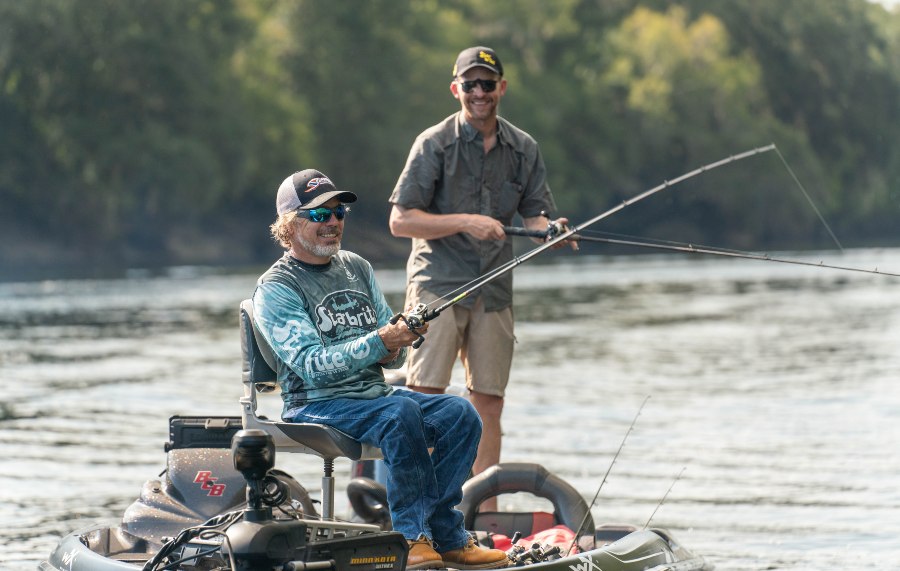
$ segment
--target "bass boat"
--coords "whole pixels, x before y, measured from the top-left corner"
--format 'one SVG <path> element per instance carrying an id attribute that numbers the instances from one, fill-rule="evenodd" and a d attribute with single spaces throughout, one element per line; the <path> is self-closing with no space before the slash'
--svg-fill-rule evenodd
<path id="1" fill-rule="evenodd" d="M 241 417 L 170 417 L 165 470 L 159 477 L 147 481 L 119 521 L 96 524 L 64 536 L 38 568 L 42 571 L 404 571 L 409 547 L 401 534 L 391 530 L 384 487 L 369 477 L 354 477 L 346 487 L 353 514 L 341 520 L 334 515 L 334 459 L 348 457 L 361 467 L 381 453 L 327 426 L 278 422 L 257 414 L 257 393 L 275 388 L 271 356 L 257 338 L 252 319 L 252 304 L 247 300 L 240 305 L 244 392 Z M 525 566 L 536 571 L 711 571 L 714 566 L 685 548 L 666 529 L 617 524 L 594 525 L 589 505 L 575 488 L 537 464 L 503 463 L 472 478 L 464 485 L 460 508 L 467 528 L 481 544 L 507 551 L 510 566 Z M 323 459 L 323 469 L 320 506 L 315 503 L 303 485 L 288 474 L 275 468 L 276 451 L 311 454 Z M 487 498 L 519 492 L 529 493 L 552 503 L 552 511 L 517 512 L 485 511 L 478 509 Z"/>
<path id="2" fill-rule="evenodd" d="M 165 474 L 146 482 L 119 522 L 96 524 L 65 536 L 38 568 L 42 571 L 251 571 L 335 570 L 340 571 L 403 571 L 408 547 L 401 534 L 391 531 L 384 488 L 372 478 L 356 477 L 346 486 L 353 514 L 344 521 L 323 518 L 305 488 L 289 475 L 274 468 L 275 448 L 271 436 L 257 429 L 242 430 L 240 417 L 171 417 Z M 468 480 L 460 508 L 467 526 L 482 545 L 506 549 L 512 566 L 527 566 L 535 571 L 663 571 L 712 570 L 712 565 L 683 547 L 666 529 L 616 524 L 594 525 L 586 500 L 570 485 L 536 464 L 504 463 Z M 524 491 L 552 502 L 553 512 L 482 512 L 476 508 L 489 497 Z"/>

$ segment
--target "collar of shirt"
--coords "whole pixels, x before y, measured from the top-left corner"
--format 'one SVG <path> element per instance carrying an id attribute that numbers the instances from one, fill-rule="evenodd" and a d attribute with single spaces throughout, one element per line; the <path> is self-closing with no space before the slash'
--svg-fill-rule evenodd
<path id="1" fill-rule="evenodd" d="M 332 264 L 333 258 L 323 264 L 314 264 L 308 263 L 293 257 L 286 251 L 283 258 L 289 263 L 309 271 L 318 272 L 323 272 L 329 270 Z"/>
<path id="2" fill-rule="evenodd" d="M 481 133 L 474 127 L 465 120 L 464 114 L 460 111 L 457 116 L 457 120 L 459 128 L 460 138 L 466 142 L 469 143 L 481 138 Z M 497 121 L 497 140 L 498 144 L 505 144 L 504 130 L 502 122 L 498 116 Z"/>

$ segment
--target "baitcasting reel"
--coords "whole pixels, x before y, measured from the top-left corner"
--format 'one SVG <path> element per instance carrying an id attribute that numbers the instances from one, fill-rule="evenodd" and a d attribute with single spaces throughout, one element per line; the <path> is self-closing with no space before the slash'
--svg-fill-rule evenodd
<path id="1" fill-rule="evenodd" d="M 411 331 L 419 337 L 412 344 L 412 348 L 417 349 L 424 341 L 424 336 L 418 333 L 418 329 L 424 326 L 425 322 L 430 320 L 438 315 L 433 312 L 429 314 L 427 306 L 423 303 L 419 303 L 413 307 L 413 309 L 406 314 L 398 313 L 393 316 L 390 321 L 391 324 L 396 324 L 398 320 L 403 320 Z"/>

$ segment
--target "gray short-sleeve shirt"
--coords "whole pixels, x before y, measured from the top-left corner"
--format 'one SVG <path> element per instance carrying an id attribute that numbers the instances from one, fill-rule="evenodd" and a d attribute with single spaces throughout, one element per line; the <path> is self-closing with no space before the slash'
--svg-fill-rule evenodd
<path id="1" fill-rule="evenodd" d="M 554 212 L 555 206 L 546 178 L 546 169 L 537 143 L 531 136 L 498 116 L 497 144 L 485 155 L 482 135 L 463 119 L 462 113 L 458 112 L 420 134 L 412 146 L 406 165 L 389 199 L 391 203 L 407 208 L 415 208 L 434 214 L 470 213 L 490 216 L 510 226 L 516 214 L 526 218 Z M 408 279 L 441 296 L 510 261 L 513 253 L 511 240 L 482 241 L 461 233 L 433 240 L 413 238 L 411 254 L 407 266 Z M 508 273 L 483 288 L 485 308 L 489 311 L 502 309 L 512 304 L 512 274 Z"/>

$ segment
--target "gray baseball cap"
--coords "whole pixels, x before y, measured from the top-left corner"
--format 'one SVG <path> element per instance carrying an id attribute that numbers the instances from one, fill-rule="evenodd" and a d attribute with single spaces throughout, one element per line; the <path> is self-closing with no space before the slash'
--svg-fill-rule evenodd
<path id="1" fill-rule="evenodd" d="M 307 210 L 320 206 L 335 197 L 343 203 L 351 203 L 357 201 L 357 195 L 353 192 L 337 190 L 332 180 L 318 170 L 312 169 L 306 169 L 294 173 L 283 181 L 278 189 L 276 201 L 277 213 L 281 215 L 299 209 Z"/>

